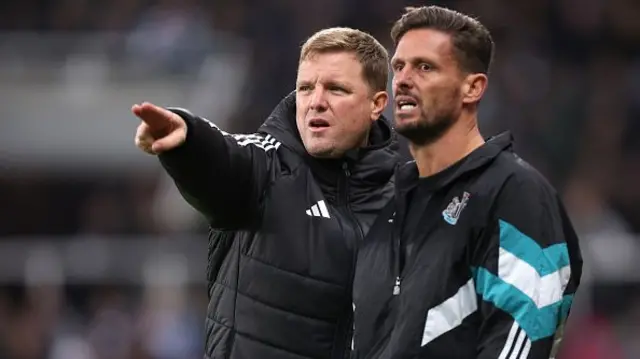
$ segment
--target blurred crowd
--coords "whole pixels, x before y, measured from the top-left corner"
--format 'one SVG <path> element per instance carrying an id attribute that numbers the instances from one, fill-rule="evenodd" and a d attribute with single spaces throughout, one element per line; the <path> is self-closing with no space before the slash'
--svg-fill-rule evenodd
<path id="1" fill-rule="evenodd" d="M 481 131 L 488 136 L 508 129 L 515 135 L 517 152 L 546 175 L 562 196 L 580 236 L 585 264 L 582 289 L 577 297 L 560 358 L 640 358 L 640 343 L 640 246 L 640 144 L 635 139 L 640 133 L 640 4 L 635 0 L 450 0 L 429 3 L 448 6 L 478 17 L 493 33 L 497 51 L 486 97 L 481 106 Z M 423 3 L 389 0 L 12 0 L 0 3 L 0 51 L 29 54 L 33 46 L 27 39 L 49 36 L 98 36 L 108 64 L 130 67 L 129 76 L 195 80 L 207 74 L 199 69 L 238 43 L 246 44 L 245 62 L 237 62 L 237 74 L 210 86 L 201 86 L 196 97 L 175 105 L 205 109 L 205 115 L 234 133 L 254 131 L 283 95 L 293 90 L 300 44 L 313 32 L 327 26 L 351 26 L 370 32 L 392 51 L 389 29 L 404 7 Z M 0 289 L 0 359 L 177 359 L 200 358 L 206 293 L 204 282 L 185 280 L 179 270 L 162 272 L 162 264 L 138 281 L 115 281 L 107 277 L 80 284 L 67 283 L 55 263 L 26 266 L 22 281 L 3 277 Z M 44 237 L 54 242 L 73 238 L 135 238 L 143 236 L 171 237 L 202 236 L 202 256 L 187 260 L 205 261 L 206 229 L 197 215 L 185 205 L 160 170 L 137 171 L 135 166 L 115 171 L 69 171 L 17 166 L 0 174 L 0 241 L 29 241 Z M 78 49 L 53 46 L 46 52 L 46 61 L 59 61 Z M 11 128 L 7 121 L 22 121 L 18 104 L 10 120 L 5 113 L 0 119 L 0 133 Z M 119 135 L 133 147 L 133 129 Z M 9 166 L 14 159 L 0 155 L 0 167 Z"/>

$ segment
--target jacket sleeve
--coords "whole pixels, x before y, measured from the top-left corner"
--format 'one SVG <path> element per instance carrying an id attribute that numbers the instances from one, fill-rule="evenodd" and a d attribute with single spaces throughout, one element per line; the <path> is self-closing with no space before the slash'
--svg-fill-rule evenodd
<path id="1" fill-rule="evenodd" d="M 478 308 L 482 322 L 479 335 L 478 359 L 547 359 L 554 356 L 563 325 L 568 316 L 574 294 L 578 286 L 582 269 L 582 260 L 575 232 L 555 191 L 542 179 L 512 177 L 505 183 L 492 209 L 489 222 L 481 232 L 478 240 L 475 244 L 471 259 L 475 285 L 478 296 Z"/>
<path id="2" fill-rule="evenodd" d="M 173 112 L 181 116 L 187 123 L 187 136 L 184 145 L 158 156 L 162 165 L 175 182 L 180 192 L 187 202 L 206 217 L 212 227 L 222 229 L 239 229 L 249 227 L 258 217 L 261 195 L 269 181 L 273 153 L 281 146 L 272 136 L 264 134 L 236 135 L 224 132 L 208 120 L 193 115 L 186 110 L 178 108 L 168 108 Z"/>

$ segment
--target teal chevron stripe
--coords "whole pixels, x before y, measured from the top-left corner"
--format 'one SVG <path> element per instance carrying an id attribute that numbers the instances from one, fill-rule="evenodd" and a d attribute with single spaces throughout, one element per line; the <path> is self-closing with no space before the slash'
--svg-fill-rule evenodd
<path id="1" fill-rule="evenodd" d="M 552 273 L 570 264 L 566 242 L 553 245 L 543 249 L 537 242 L 517 229 L 516 227 L 505 221 L 499 220 L 500 232 L 500 246 L 507 251 L 529 264 L 542 276 Z"/>
<path id="2" fill-rule="evenodd" d="M 569 309 L 573 300 L 573 295 L 565 295 L 562 300 L 542 308 L 538 308 L 534 301 L 525 294 L 513 286 L 505 282 L 501 279 L 484 268 L 473 268 L 476 291 L 484 300 L 491 303 L 496 307 L 511 315 L 514 319 L 525 332 L 532 342 L 548 337 L 553 336 L 559 323 L 567 317 Z"/>

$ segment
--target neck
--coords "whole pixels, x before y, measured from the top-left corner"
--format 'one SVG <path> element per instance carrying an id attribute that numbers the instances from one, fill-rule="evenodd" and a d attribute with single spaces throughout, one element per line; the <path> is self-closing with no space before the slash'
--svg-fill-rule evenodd
<path id="1" fill-rule="evenodd" d="M 436 141 L 422 146 L 413 144 L 410 144 L 410 151 L 416 162 L 420 177 L 427 177 L 435 174 L 449 167 L 465 157 L 476 149 L 484 144 L 484 140 L 479 131 L 475 116 L 462 116 L 443 136 Z"/>
<path id="2" fill-rule="evenodd" d="M 370 142 L 371 130 L 370 128 L 365 134 L 365 135 L 359 146 L 360 148 L 367 147 L 371 141 Z"/>

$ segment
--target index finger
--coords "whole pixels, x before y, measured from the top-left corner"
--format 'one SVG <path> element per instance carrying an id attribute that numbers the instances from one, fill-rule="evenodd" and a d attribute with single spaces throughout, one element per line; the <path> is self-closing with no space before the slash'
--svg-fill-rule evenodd
<path id="1" fill-rule="evenodd" d="M 168 125 L 173 114 L 173 113 L 163 108 L 148 102 L 144 102 L 141 104 L 137 104 L 132 106 L 132 112 L 152 129 L 156 129 L 164 127 Z"/>

